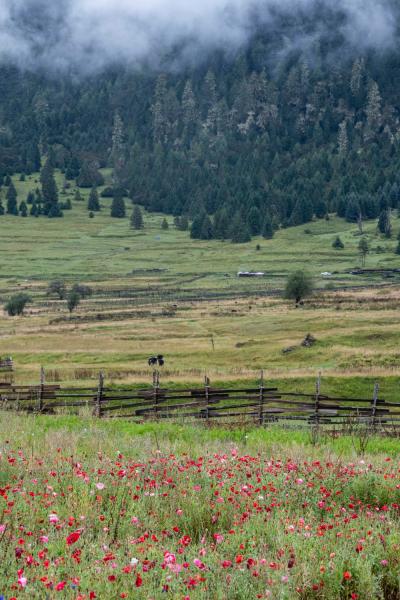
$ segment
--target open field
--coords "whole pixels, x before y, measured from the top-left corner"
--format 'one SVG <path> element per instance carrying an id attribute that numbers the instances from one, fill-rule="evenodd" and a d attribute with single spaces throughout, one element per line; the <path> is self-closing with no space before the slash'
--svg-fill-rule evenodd
<path id="1" fill-rule="evenodd" d="M 1 592 L 5 598 L 64 598 L 79 600 L 109 598 L 241 600 L 245 598 L 347 600 L 393 600 L 399 597 L 399 522 L 400 488 L 397 441 L 371 440 L 371 453 L 359 455 L 354 440 L 344 438 L 313 446 L 306 434 L 275 431 L 202 431 L 170 425 L 135 425 L 127 423 L 96 423 L 91 419 L 8 416 L 0 419 L 0 489 L 4 509 L 0 520 Z"/>
<path id="2" fill-rule="evenodd" d="M 152 353 L 162 353 L 167 357 L 162 383 L 199 383 L 206 370 L 213 383 L 256 380 L 262 367 L 270 384 L 313 391 L 316 372 L 322 371 L 325 392 L 371 395 L 374 378 L 382 378 L 382 393 L 389 399 L 396 398 L 396 379 L 399 375 L 400 285 L 397 274 L 394 279 L 350 275 L 348 271 L 359 264 L 357 227 L 336 218 L 278 232 L 273 240 L 253 240 L 250 244 L 236 245 L 226 242 L 198 242 L 190 240 L 188 232 L 177 232 L 172 225 L 168 231 L 161 231 L 161 215 L 145 215 L 146 230 L 138 233 L 130 230 L 128 220 L 110 219 L 109 199 L 102 199 L 103 210 L 92 219 L 87 218 L 86 202 L 73 202 L 73 211 L 65 211 L 65 219 L 53 220 L 4 216 L 0 221 L 0 299 L 4 300 L 14 291 L 26 289 L 34 299 L 23 318 L 0 317 L 0 355 L 11 355 L 15 358 L 17 382 L 36 383 L 41 365 L 45 367 L 49 381 L 79 382 L 86 383 L 95 380 L 100 369 L 104 369 L 109 383 L 150 382 L 150 373 L 146 359 Z M 300 310 L 275 295 L 266 295 L 282 288 L 287 274 L 298 267 L 308 267 L 321 291 Z M 70 320 L 65 303 L 46 296 L 47 281 L 61 276 L 70 284 L 80 281 L 93 285 L 94 297 L 84 301 Z M 375 223 L 365 224 L 373 251 L 367 258 L 367 267 L 400 268 L 400 258 L 394 253 L 395 239 L 389 241 L 376 236 Z M 260 280 L 236 278 L 238 269 L 263 270 L 268 275 Z M 15 178 L 20 200 L 36 185 L 33 178 L 21 183 Z M 318 338 L 314 348 L 303 348 L 299 345 L 308 332 Z M 338 252 L 330 246 L 336 234 L 341 236 L 346 248 Z M 381 287 L 366 289 L 330 290 L 350 286 L 376 285 Z M 320 276 L 323 270 L 334 273 L 328 280 Z M 283 354 L 282 349 L 297 346 L 291 353 Z"/>

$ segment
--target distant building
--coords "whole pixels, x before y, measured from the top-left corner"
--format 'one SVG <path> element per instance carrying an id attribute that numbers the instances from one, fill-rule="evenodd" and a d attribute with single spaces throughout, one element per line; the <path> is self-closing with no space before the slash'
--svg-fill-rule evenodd
<path id="1" fill-rule="evenodd" d="M 261 277 L 265 276 L 265 273 L 263 272 L 253 272 L 243 271 L 239 271 L 237 274 L 238 277 Z"/>

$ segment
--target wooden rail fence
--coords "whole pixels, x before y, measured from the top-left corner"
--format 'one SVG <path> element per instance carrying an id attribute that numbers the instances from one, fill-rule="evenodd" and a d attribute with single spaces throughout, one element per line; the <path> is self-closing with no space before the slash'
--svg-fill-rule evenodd
<path id="1" fill-rule="evenodd" d="M 138 421 L 171 419 L 205 423 L 209 426 L 212 422 L 229 423 L 242 423 L 246 421 L 261 426 L 274 422 L 293 423 L 315 427 L 324 426 L 340 430 L 355 424 L 362 424 L 377 430 L 394 430 L 400 426 L 400 402 L 388 402 L 379 397 L 379 385 L 375 384 L 370 398 L 331 397 L 322 393 L 321 374 L 317 378 L 315 391 L 311 393 L 279 391 L 276 387 L 267 387 L 262 371 L 258 386 L 226 389 L 214 388 L 207 376 L 200 388 L 166 389 L 161 386 L 159 371 L 154 371 L 152 384 L 143 390 L 128 386 L 117 388 L 106 386 L 104 373 L 100 372 L 97 387 L 69 387 L 46 383 L 44 370 L 42 368 L 38 385 L 21 386 L 5 381 L 0 384 L 0 409 L 50 414 L 63 412 L 78 413 L 85 409 L 97 418 L 124 418 Z"/>

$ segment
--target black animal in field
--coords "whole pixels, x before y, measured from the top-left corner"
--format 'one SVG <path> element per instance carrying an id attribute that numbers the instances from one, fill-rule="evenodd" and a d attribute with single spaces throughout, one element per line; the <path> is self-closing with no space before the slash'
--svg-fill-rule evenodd
<path id="1" fill-rule="evenodd" d="M 148 365 L 153 367 L 157 366 L 157 365 L 161 367 L 164 366 L 165 362 L 164 357 L 163 355 L 156 355 L 158 356 L 153 356 L 148 359 Z"/>

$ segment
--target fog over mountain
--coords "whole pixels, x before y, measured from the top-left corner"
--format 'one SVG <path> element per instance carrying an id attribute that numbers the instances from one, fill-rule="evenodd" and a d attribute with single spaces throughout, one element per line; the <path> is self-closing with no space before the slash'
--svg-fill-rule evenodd
<path id="1" fill-rule="evenodd" d="M 335 14 L 338 20 L 335 33 L 341 35 L 345 44 L 358 49 L 384 49 L 394 46 L 396 39 L 397 18 L 395 4 L 390 0 L 205 0 L 199 3 L 187 0 L 44 0 L 0 0 L 0 55 L 3 60 L 12 61 L 25 68 L 33 69 L 42 67 L 56 71 L 74 70 L 84 72 L 92 72 L 116 63 L 128 63 L 139 66 L 144 64 L 157 67 L 167 61 L 172 68 L 182 64 L 202 61 L 210 51 L 221 49 L 229 53 L 243 46 L 257 27 L 269 28 L 275 36 L 280 25 L 289 21 L 290 25 L 279 40 L 279 47 L 282 52 L 293 47 L 312 47 L 313 41 L 331 27 L 325 18 L 326 14 Z"/>

